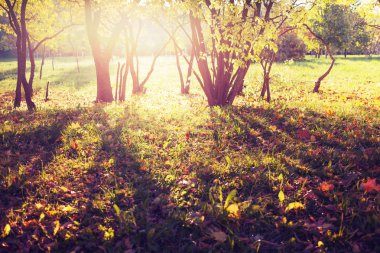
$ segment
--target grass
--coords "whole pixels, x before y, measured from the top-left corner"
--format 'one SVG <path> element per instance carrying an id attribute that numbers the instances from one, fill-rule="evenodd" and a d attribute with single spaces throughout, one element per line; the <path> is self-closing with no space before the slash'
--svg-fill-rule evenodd
<path id="1" fill-rule="evenodd" d="M 380 72 L 380 59 L 352 56 L 347 59 L 339 58 L 331 74 L 322 85 L 320 94 L 311 93 L 313 82 L 328 65 L 328 60 L 309 58 L 302 62 L 275 65 L 272 76 L 273 102 L 269 104 L 258 99 L 261 79 L 258 65 L 253 67 L 246 80 L 246 96 L 238 98 L 234 106 L 226 108 L 209 108 L 199 88 L 194 83 L 189 96 L 178 95 L 180 88 L 174 59 L 167 57 L 160 59 L 149 83 L 146 95 L 129 97 L 126 102 L 100 105 L 91 103 L 95 97 L 95 77 L 91 59 L 81 59 L 79 74 L 72 58 L 56 58 L 55 71 L 46 63 L 44 79 L 35 83 L 40 89 L 34 98 L 39 109 L 34 113 L 27 113 L 25 107 L 13 111 L 10 92 L 13 88 L 15 62 L 9 61 L 0 64 L 1 109 L 0 114 L 0 152 L 6 155 L 0 161 L 0 243 L 0 250 L 11 252 L 26 249 L 33 251 L 180 252 L 279 252 L 295 251 L 360 252 L 379 251 L 379 194 L 377 190 L 369 191 L 365 186 L 371 178 L 379 178 L 380 168 Z M 43 102 L 46 81 L 51 81 L 49 101 Z M 142 70 L 150 63 L 145 57 L 141 62 Z M 117 59 L 112 62 L 112 73 L 116 74 Z"/>

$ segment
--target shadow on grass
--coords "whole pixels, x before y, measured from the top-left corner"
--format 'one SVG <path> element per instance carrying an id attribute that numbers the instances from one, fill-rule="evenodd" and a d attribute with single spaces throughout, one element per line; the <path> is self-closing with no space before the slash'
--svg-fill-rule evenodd
<path id="1" fill-rule="evenodd" d="M 231 107 L 217 111 L 212 109 L 210 117 L 213 124 L 205 127 L 205 143 L 213 143 L 209 152 L 202 153 L 211 162 L 219 162 L 232 152 L 239 156 L 239 160 L 247 159 L 239 152 L 252 151 L 250 155 L 257 154 L 259 162 L 250 164 L 244 167 L 238 163 L 227 165 L 225 171 L 215 172 L 210 169 L 210 165 L 186 164 L 187 158 L 183 156 L 183 164 L 194 167 L 191 172 L 177 171 L 180 175 L 170 183 L 159 170 L 165 166 L 143 154 L 151 147 L 138 142 L 149 142 L 161 149 L 163 141 L 157 137 L 157 142 L 149 139 L 152 134 L 167 130 L 144 128 L 151 118 L 142 118 L 131 108 L 125 108 L 121 116 L 111 116 L 102 104 L 89 108 L 67 111 L 58 111 L 46 118 L 62 115 L 46 126 L 28 127 L 17 133 L 10 130 L 5 132 L 6 150 L 14 152 L 23 146 L 22 152 L 29 152 L 30 137 L 36 148 L 34 152 L 38 155 L 41 150 L 53 156 L 43 157 L 44 173 L 26 179 L 25 192 L 8 195 L 8 199 L 18 198 L 17 203 L 10 202 L 3 211 L 4 217 L 0 222 L 0 228 L 7 222 L 12 223 L 12 233 L 4 239 L 8 251 L 22 250 L 66 252 L 70 251 L 121 252 L 132 249 L 136 252 L 251 252 L 259 247 L 263 252 L 280 251 L 302 251 L 311 244 L 314 248 L 320 239 L 333 250 L 352 248 L 345 239 L 366 241 L 368 248 L 375 248 L 375 242 L 361 238 L 364 233 L 374 233 L 377 224 L 361 218 L 367 215 L 366 206 L 356 207 L 357 216 L 350 215 L 356 202 L 350 198 L 359 174 L 351 174 L 352 168 L 362 176 L 375 176 L 366 170 L 379 163 L 379 156 L 374 153 L 366 159 L 361 151 L 376 148 L 378 144 L 369 138 L 375 130 L 365 129 L 363 137 L 354 138 L 346 135 L 343 130 L 352 121 L 335 116 L 328 117 L 313 112 L 294 109 L 277 110 L 246 107 Z M 223 207 L 226 195 L 233 189 L 238 189 L 238 196 L 243 200 L 251 201 L 239 219 L 229 217 Z M 284 205 L 278 204 L 278 183 L 274 178 L 282 172 L 288 183 L 284 183 L 287 204 L 291 201 L 303 201 L 306 210 L 286 213 Z M 335 179 L 336 187 L 342 194 L 336 195 L 315 190 L 321 181 Z M 216 243 L 208 234 L 211 227 L 218 227 L 230 236 L 225 243 Z M 327 230 L 337 234 L 341 223 L 341 212 L 346 231 L 360 231 L 352 235 L 346 234 L 333 244 Z M 222 187 L 224 199 L 218 204 L 210 203 L 209 193 L 216 186 Z M 177 196 L 186 204 L 181 206 L 173 200 Z M 338 210 L 340 203 L 347 203 L 347 209 Z M 307 177 L 307 183 L 300 183 L 301 177 Z M 19 119 L 20 115 L 10 115 L 6 117 Z M 202 147 L 202 138 L 194 148 Z M 14 210 L 20 210 L 21 214 L 12 214 Z M 314 188 L 314 196 L 307 192 Z M 317 139 L 311 142 L 311 135 Z M 176 190 L 179 195 L 171 195 Z M 41 219 L 41 212 L 46 216 Z M 137 135 L 142 131 L 144 136 Z M 334 134 L 328 138 L 328 133 Z"/>
<path id="2" fill-rule="evenodd" d="M 312 242 L 316 237 L 325 242 L 332 241 L 326 230 L 337 234 L 343 223 L 346 230 L 359 232 L 354 236 L 348 233 L 329 245 L 329 249 L 339 251 L 343 248 L 351 248 L 349 240 L 360 241 L 361 247 L 377 248 L 373 239 L 363 239 L 362 234 L 375 233 L 376 227 L 373 222 L 359 216 L 351 217 L 348 210 L 356 210 L 364 215 L 363 207 L 355 201 L 359 201 L 361 195 L 356 195 L 356 185 L 360 178 L 366 177 L 377 178 L 380 172 L 373 170 L 380 162 L 379 144 L 375 137 L 378 130 L 356 125 L 355 119 L 346 119 L 333 115 L 327 116 L 311 111 L 303 111 L 296 109 L 277 110 L 247 107 L 231 107 L 217 111 L 211 110 L 211 117 L 215 123 L 213 128 L 215 144 L 213 148 L 223 154 L 225 149 L 236 150 L 235 152 L 250 150 L 262 156 L 255 158 L 262 161 L 258 164 L 242 168 L 237 164 L 230 164 L 224 173 L 203 172 L 197 173 L 197 177 L 205 187 L 204 192 L 209 192 L 216 185 L 222 186 L 225 197 L 232 189 L 238 189 L 239 195 L 245 199 L 249 196 L 259 210 L 245 212 L 247 225 L 237 223 L 225 218 L 218 221 L 241 237 L 247 238 L 251 235 L 259 235 L 265 238 L 270 238 L 270 242 L 289 242 L 294 239 L 298 243 L 272 244 L 262 243 L 261 249 L 265 251 L 282 250 L 292 250 L 301 251 L 310 245 L 313 250 Z M 305 203 L 305 211 L 286 213 L 278 202 L 276 178 L 281 172 L 285 176 L 284 190 L 289 202 L 294 201 Z M 327 193 L 320 190 L 320 183 L 325 181 L 335 184 L 335 193 Z M 278 219 L 283 215 L 294 224 L 290 226 Z M 344 211 L 337 209 L 343 201 L 349 203 Z M 343 212 L 342 220 L 328 217 L 339 216 Z M 326 226 L 326 229 L 317 230 L 317 226 Z M 235 250 L 242 246 L 237 241 Z M 224 143 L 219 140 L 225 139 Z"/>

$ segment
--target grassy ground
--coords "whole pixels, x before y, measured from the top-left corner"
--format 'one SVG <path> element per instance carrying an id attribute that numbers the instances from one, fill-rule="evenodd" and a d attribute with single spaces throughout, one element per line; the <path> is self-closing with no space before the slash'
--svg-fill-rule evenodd
<path id="1" fill-rule="evenodd" d="M 126 102 L 94 106 L 95 90 L 94 70 L 90 59 L 81 59 L 79 74 L 73 59 L 56 59 L 54 72 L 47 62 L 43 80 L 35 82 L 40 92 L 34 97 L 39 109 L 34 113 L 27 113 L 25 107 L 13 111 L 11 93 L 15 80 L 15 61 L 0 62 L 0 153 L 0 251 L 117 252 L 290 252 L 295 251 L 318 252 L 378 252 L 380 235 L 379 186 L 372 180 L 380 177 L 380 57 L 351 57 L 347 59 L 338 58 L 336 67 L 322 85 L 320 94 L 311 93 L 313 82 L 328 65 L 328 60 L 308 58 L 305 62 L 276 65 L 272 76 L 273 102 L 269 104 L 258 99 L 260 77 L 259 66 L 253 67 L 246 81 L 246 97 L 239 97 L 234 106 L 227 108 L 208 108 L 199 88 L 194 84 L 188 97 L 180 95 L 174 60 L 169 57 L 160 59 L 144 96 L 129 97 Z M 44 87 L 47 81 L 51 82 L 49 101 L 44 103 Z M 150 62 L 146 57 L 141 63 L 142 70 Z M 111 64 L 115 75 L 117 59 Z"/>

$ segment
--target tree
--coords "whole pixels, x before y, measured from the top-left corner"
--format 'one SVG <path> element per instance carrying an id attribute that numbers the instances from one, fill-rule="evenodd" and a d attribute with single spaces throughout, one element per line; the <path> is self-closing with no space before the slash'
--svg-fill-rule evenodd
<path id="1" fill-rule="evenodd" d="M 306 52 L 306 46 L 304 42 L 301 38 L 298 37 L 297 33 L 293 32 L 289 32 L 291 33 L 286 34 L 281 38 L 280 39 L 278 43 L 278 51 L 277 51 L 275 60 L 280 62 L 288 60 L 303 60 L 305 56 Z"/>
<path id="2" fill-rule="evenodd" d="M 140 81 L 139 64 L 139 56 L 137 51 L 139 43 L 139 37 L 141 33 L 142 27 L 142 21 L 138 18 L 134 18 L 134 24 L 132 20 L 128 21 L 127 31 L 126 48 L 126 62 L 127 67 L 126 71 L 130 71 L 132 79 L 132 84 L 133 88 L 132 90 L 132 94 L 143 94 L 147 91 L 145 85 L 151 76 L 154 70 L 155 65 L 158 58 L 170 42 L 172 38 L 169 38 L 167 42 L 161 46 L 158 51 L 154 53 L 152 61 L 150 68 L 146 74 L 146 76 Z M 134 27 L 137 27 L 137 31 L 135 31 Z M 178 26 L 174 32 L 174 33 L 178 30 Z"/>
<path id="3" fill-rule="evenodd" d="M 71 6 L 62 1 L 57 2 L 52 0 L 45 1 L 35 0 L 30 3 L 30 8 L 28 16 L 28 35 L 27 39 L 28 43 L 28 50 L 31 69 L 30 71 L 29 84 L 33 94 L 33 84 L 36 66 L 35 59 L 35 55 L 36 51 L 50 41 L 56 38 L 60 35 L 67 29 L 75 25 L 72 19 L 72 13 Z"/>
<path id="4" fill-rule="evenodd" d="M 189 12 L 191 31 L 192 46 L 194 51 L 196 61 L 200 74 L 196 76 L 206 96 L 210 106 L 222 106 L 232 104 L 236 96 L 241 92 L 244 82 L 245 77 L 251 64 L 255 50 L 257 39 L 257 34 L 262 31 L 262 23 L 261 18 L 270 14 L 274 1 L 253 1 L 251 0 L 223 2 L 211 0 L 207 0 L 204 2 L 196 2 L 188 1 L 183 3 L 185 7 Z"/>
<path id="5" fill-rule="evenodd" d="M 346 3 L 346 5 L 331 4 L 330 1 L 315 1 L 315 6 L 311 9 L 307 21 L 302 25 L 306 28 L 307 32 L 326 48 L 326 55 L 330 56 L 331 62 L 329 67 L 317 80 L 314 85 L 313 92 L 319 92 L 321 83 L 330 73 L 334 65 L 335 61 L 332 50 L 333 48 L 340 48 L 349 43 L 349 40 L 352 29 L 351 23 L 349 21 L 349 16 L 346 14 L 350 1 L 341 1 Z"/>
<path id="6" fill-rule="evenodd" d="M 269 103 L 271 99 L 270 86 L 270 75 L 277 53 L 279 41 L 290 32 L 295 30 L 300 22 L 304 19 L 305 11 L 304 5 L 307 3 L 304 1 L 286 1 L 276 2 L 269 0 L 263 2 L 265 7 L 266 6 L 270 7 L 272 3 L 271 12 L 265 15 L 263 19 L 264 26 L 259 33 L 259 37 L 263 46 L 260 50 L 259 59 L 258 59 L 263 71 L 263 83 L 260 96 L 264 98 L 266 94 L 266 99 Z"/>
<path id="7" fill-rule="evenodd" d="M 17 77 L 16 90 L 14 102 L 14 107 L 19 107 L 21 104 L 21 84 L 23 88 L 28 109 L 28 110 L 32 111 L 37 108 L 32 100 L 32 92 L 26 76 L 27 50 L 27 42 L 28 34 L 26 24 L 26 14 L 27 10 L 28 0 L 16 1 L 5 0 L 1 2 L 1 8 L 6 12 L 9 19 L 9 24 L 16 36 L 17 63 L 17 67 L 18 73 Z"/>
<path id="8" fill-rule="evenodd" d="M 9 22 L 8 21 L 6 32 L 16 35 L 16 45 L 19 65 L 18 66 L 18 80 L 16 84 L 16 92 L 15 96 L 14 107 L 19 107 L 21 102 L 21 85 L 23 85 L 29 110 L 33 110 L 35 107 L 33 102 L 30 101 L 33 94 L 33 84 L 35 73 L 36 64 L 35 63 L 35 52 L 46 42 L 56 37 L 71 25 L 64 26 L 60 24 L 65 21 L 64 14 L 65 10 L 64 6 L 52 0 L 44 1 L 40 0 L 28 1 L 13 1 L 13 2 L 5 0 L 1 5 L 7 14 Z M 26 80 L 26 64 L 27 54 L 28 52 L 30 63 L 30 69 L 29 78 Z M 28 87 L 27 92 L 25 91 L 25 87 Z M 24 48 L 24 42 L 26 45 Z"/>
<path id="9" fill-rule="evenodd" d="M 85 16 L 87 33 L 96 69 L 97 83 L 97 95 L 96 102 L 113 102 L 113 97 L 110 76 L 109 66 L 113 51 L 119 36 L 123 29 L 123 22 L 124 20 L 121 16 L 118 23 L 108 24 L 113 27 L 109 29 L 100 26 L 103 24 L 102 17 L 102 12 L 108 10 L 106 5 L 108 4 L 115 8 L 111 3 L 102 2 L 91 0 L 85 0 Z M 110 34 L 106 43 L 102 46 L 102 41 L 107 40 L 101 38 L 100 32 L 105 32 L 106 29 Z"/>

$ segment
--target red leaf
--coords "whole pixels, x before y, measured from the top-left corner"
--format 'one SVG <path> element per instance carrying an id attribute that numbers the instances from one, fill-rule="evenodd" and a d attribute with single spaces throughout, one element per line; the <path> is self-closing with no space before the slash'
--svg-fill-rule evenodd
<path id="1" fill-rule="evenodd" d="M 380 192 L 380 185 L 377 185 L 376 183 L 376 179 L 368 178 L 366 183 L 362 183 L 362 189 L 366 192 L 370 192 L 374 190 L 378 192 L 379 190 Z"/>
<path id="2" fill-rule="evenodd" d="M 190 132 L 186 132 L 185 137 L 186 141 L 189 141 L 191 134 Z"/>
<path id="3" fill-rule="evenodd" d="M 325 192 L 334 190 L 334 185 L 325 181 L 325 182 L 320 183 L 320 190 Z"/>
<path id="4" fill-rule="evenodd" d="M 305 129 L 301 129 L 297 131 L 297 136 L 299 139 L 308 140 L 311 138 L 311 135 L 309 131 Z"/>

